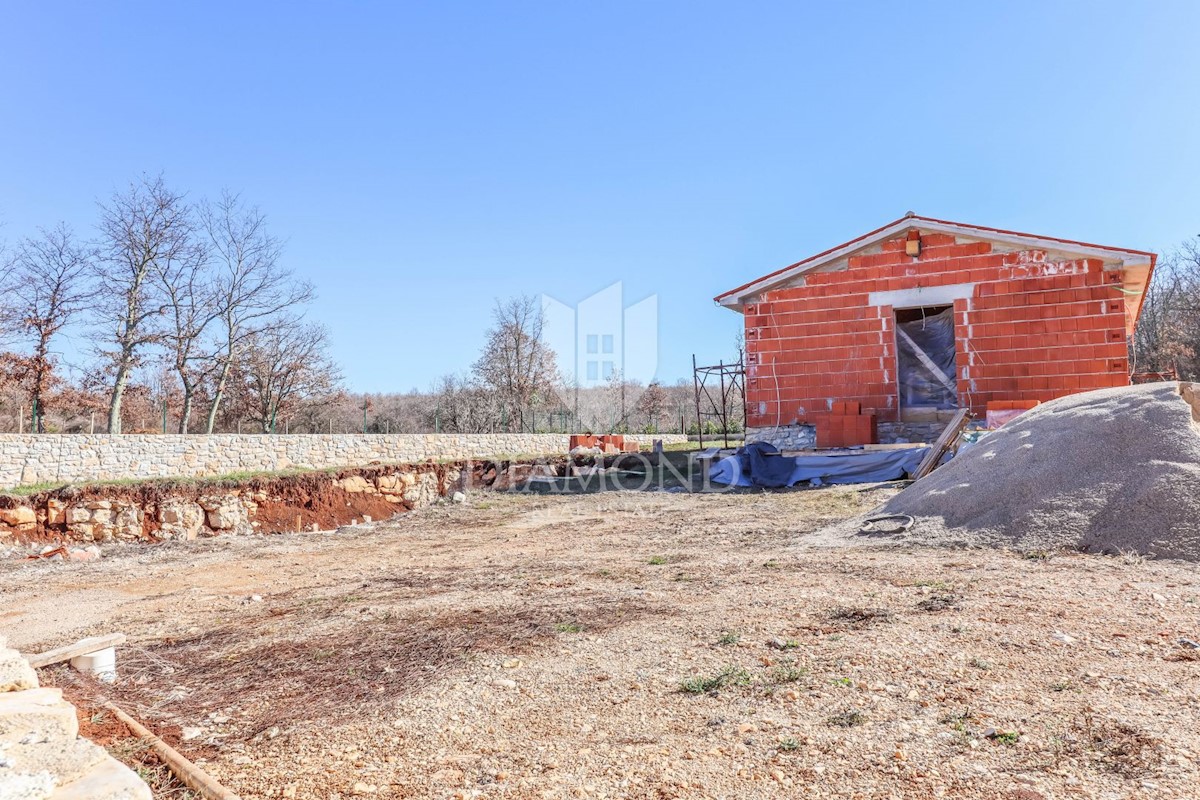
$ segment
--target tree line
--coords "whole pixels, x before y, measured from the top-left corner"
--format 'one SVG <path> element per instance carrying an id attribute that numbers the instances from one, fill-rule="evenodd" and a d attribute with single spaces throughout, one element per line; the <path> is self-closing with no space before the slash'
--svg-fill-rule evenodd
<path id="1" fill-rule="evenodd" d="M 682 380 L 670 386 L 655 381 L 646 385 L 628 379 L 617 369 L 603 385 L 584 388 L 558 369 L 558 359 L 544 339 L 544 316 L 538 297 L 523 296 L 497 301 L 479 358 L 466 373 L 446 375 L 438 381 L 432 394 L 432 408 L 427 409 L 426 424 L 438 431 L 472 433 L 496 431 L 563 431 L 609 433 L 695 432 L 699 429 L 692 382 Z M 741 431 L 741 407 L 737 409 L 739 420 L 730 431 Z M 706 433 L 716 432 L 709 418 L 705 418 Z"/>
<path id="2" fill-rule="evenodd" d="M 143 177 L 98 204 L 98 219 L 90 236 L 80 234 L 64 223 L 18 240 L 0 263 L 0 336 L 8 348 L 0 357 L 0 396 L 17 402 L 32 431 L 45 432 L 52 413 L 60 429 L 79 429 L 78 416 L 103 414 L 103 430 L 121 434 L 129 416 L 143 423 L 173 408 L 173 428 L 179 432 L 215 432 L 231 418 L 250 420 L 259 430 L 269 431 L 277 418 L 301 404 L 334 397 L 340 389 L 340 373 L 329 357 L 326 330 L 304 319 L 304 308 L 313 298 L 313 288 L 283 265 L 283 245 L 268 229 L 265 214 L 233 193 L 193 203 L 158 177 Z M 63 375 L 64 353 L 58 348 L 66 329 L 85 331 L 83 377 L 73 382 Z"/>
<path id="3" fill-rule="evenodd" d="M 604 386 L 585 389 L 570 385 L 557 370 L 555 354 L 544 341 L 542 308 L 536 297 L 519 297 L 498 301 L 478 358 L 465 373 L 445 375 L 426 391 L 352 395 L 342 387 L 340 370 L 330 357 L 327 331 L 305 319 L 305 308 L 314 298 L 314 288 L 285 266 L 283 244 L 270 232 L 265 214 L 233 192 L 193 202 L 159 177 L 142 177 L 98 204 L 97 221 L 85 234 L 62 223 L 9 243 L 0 254 L 0 430 L 50 432 L 157 432 L 200 433 L 256 431 L 266 433 L 385 432 L 659 432 L 698 429 L 690 381 L 642 386 L 616 372 Z"/>
<path id="4" fill-rule="evenodd" d="M 1135 372 L 1173 372 L 1182 380 L 1200 380 L 1200 236 L 1183 242 L 1177 249 L 1163 255 L 1159 260 L 1144 299 L 1141 313 L 1134 337 L 1132 357 Z"/>

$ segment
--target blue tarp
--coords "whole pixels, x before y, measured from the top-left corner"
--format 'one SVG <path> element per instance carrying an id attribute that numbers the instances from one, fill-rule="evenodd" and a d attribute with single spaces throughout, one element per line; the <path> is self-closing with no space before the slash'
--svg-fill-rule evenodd
<path id="1" fill-rule="evenodd" d="M 781 456 L 773 446 L 763 443 L 755 443 L 715 462 L 710 471 L 710 479 L 715 483 L 740 486 L 790 486 L 803 482 L 843 484 L 876 482 L 900 479 L 915 470 L 928 451 L 928 446 L 916 446 L 912 448 L 864 451 L 854 453 L 820 454 L 793 456 Z"/>

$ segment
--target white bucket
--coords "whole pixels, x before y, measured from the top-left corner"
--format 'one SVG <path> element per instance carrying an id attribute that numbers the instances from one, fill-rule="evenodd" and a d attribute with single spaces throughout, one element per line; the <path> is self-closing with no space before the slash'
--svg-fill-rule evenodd
<path id="1" fill-rule="evenodd" d="M 115 682 L 117 677 L 115 647 L 109 647 L 102 650 L 70 659 L 71 666 L 78 671 L 90 674 L 102 681 L 109 683 Z"/>

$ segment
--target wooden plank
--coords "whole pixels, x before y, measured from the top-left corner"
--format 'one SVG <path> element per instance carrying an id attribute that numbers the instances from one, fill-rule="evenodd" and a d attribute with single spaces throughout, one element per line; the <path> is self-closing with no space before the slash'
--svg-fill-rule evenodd
<path id="1" fill-rule="evenodd" d="M 955 381 L 944 373 L 901 327 L 897 324 L 896 333 L 909 347 L 920 361 L 953 395 L 957 396 L 957 387 Z"/>
<path id="2" fill-rule="evenodd" d="M 119 633 L 86 638 L 73 644 L 47 651 L 27 658 L 33 668 L 39 668 L 62 662 L 122 644 L 126 641 L 126 635 Z"/>
<path id="3" fill-rule="evenodd" d="M 814 449 L 800 450 L 783 450 L 779 455 L 786 457 L 795 457 L 821 455 L 837 456 L 846 455 L 863 455 L 874 452 L 923 448 L 930 446 L 923 443 L 893 443 L 891 444 L 867 444 L 852 448 L 829 448 L 818 450 Z"/>
<path id="4" fill-rule="evenodd" d="M 968 409 L 962 408 L 954 417 L 940 435 L 913 475 L 913 480 L 918 480 L 934 470 L 945 453 L 957 440 L 967 422 L 969 414 Z"/>

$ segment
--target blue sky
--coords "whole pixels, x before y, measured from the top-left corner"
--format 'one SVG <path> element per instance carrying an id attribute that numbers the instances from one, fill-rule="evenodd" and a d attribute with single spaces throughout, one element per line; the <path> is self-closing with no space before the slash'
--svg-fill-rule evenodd
<path id="1" fill-rule="evenodd" d="M 1200 164 L 1200 3 L 575 3 L 4 3 L 0 66 L 0 238 L 10 240 L 62 219 L 85 231 L 96 219 L 95 202 L 142 172 L 156 173 L 197 199 L 229 186 L 266 210 L 295 270 L 315 282 L 320 296 L 310 315 L 328 326 L 349 387 L 364 392 L 426 387 L 439 375 L 466 369 L 475 358 L 495 297 L 546 293 L 571 304 L 620 279 L 630 303 L 657 292 L 660 305 L 659 378 L 689 377 L 692 352 L 707 362 L 731 355 L 741 317 L 712 305 L 713 295 L 912 211 L 931 216 L 1131 247 L 1164 250 L 1199 232 Z"/>

